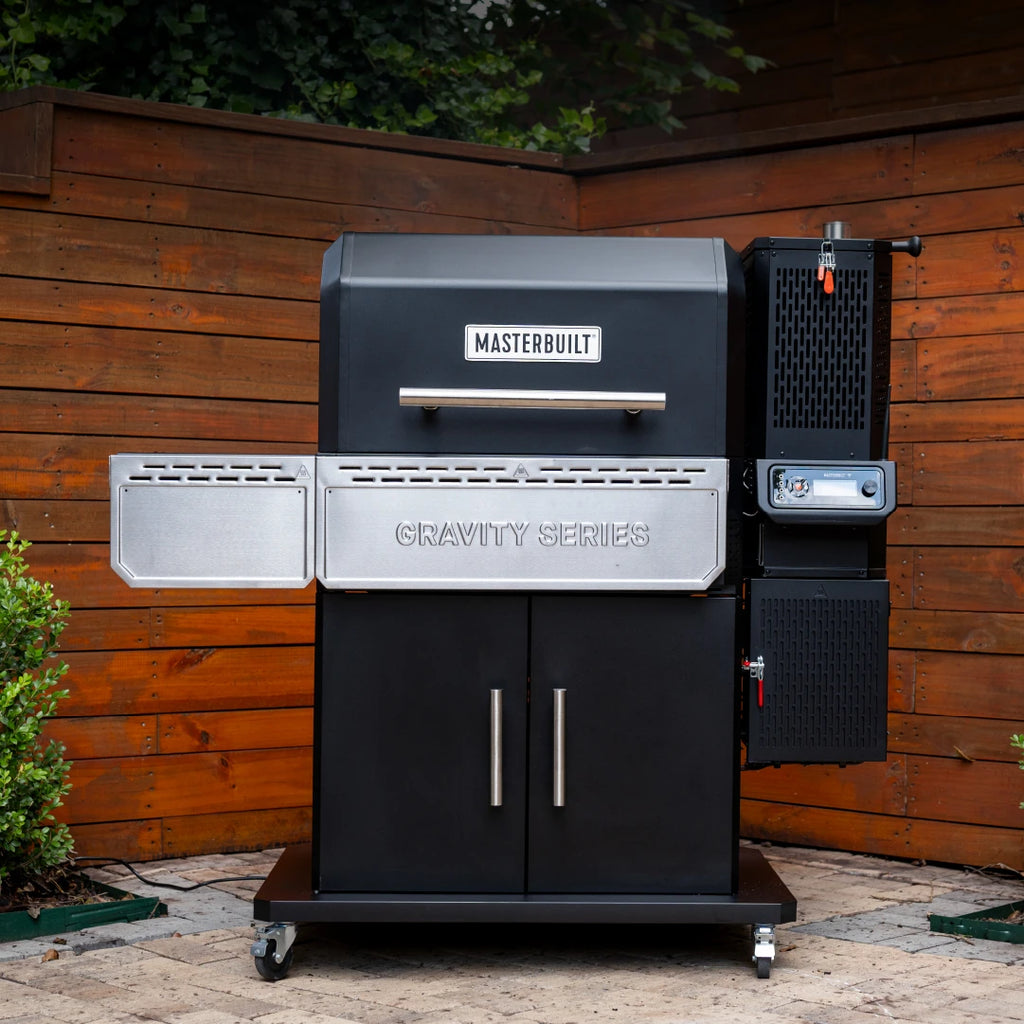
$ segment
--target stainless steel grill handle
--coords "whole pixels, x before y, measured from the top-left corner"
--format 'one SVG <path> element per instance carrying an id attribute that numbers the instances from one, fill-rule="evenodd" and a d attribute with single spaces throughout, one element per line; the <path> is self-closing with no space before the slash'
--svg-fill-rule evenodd
<path id="1" fill-rule="evenodd" d="M 401 387 L 399 391 L 399 406 L 417 406 L 431 410 L 441 407 L 510 408 L 610 409 L 638 413 L 645 410 L 663 411 L 666 406 L 666 393 L 648 392 L 572 391 L 545 390 L 429 388 Z"/>
<path id="2" fill-rule="evenodd" d="M 499 689 L 490 689 L 490 806 L 495 807 L 503 806 L 503 691 Z"/>
<path id="3" fill-rule="evenodd" d="M 553 738 L 554 742 L 553 765 L 553 806 L 558 807 L 565 807 L 565 733 L 566 689 L 553 689 Z"/>

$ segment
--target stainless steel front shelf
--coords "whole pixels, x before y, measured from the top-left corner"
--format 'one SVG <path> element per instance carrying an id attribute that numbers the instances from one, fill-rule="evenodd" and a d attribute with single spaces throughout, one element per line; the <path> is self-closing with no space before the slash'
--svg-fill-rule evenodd
<path id="1" fill-rule="evenodd" d="M 338 589 L 595 590 L 706 590 L 724 570 L 727 460 L 650 458 L 559 458 L 488 456 L 419 457 L 406 455 L 320 456 L 317 461 L 317 576 L 326 587 Z"/>
<path id="2" fill-rule="evenodd" d="M 314 544 L 315 458 L 311 456 L 243 455 L 118 455 L 110 457 L 111 529 L 111 564 L 118 575 L 132 587 L 265 588 L 302 588 L 313 578 Z"/>
<path id="3" fill-rule="evenodd" d="M 112 567 L 132 587 L 302 588 L 315 576 L 330 589 L 605 590 L 706 590 L 724 570 L 727 459 L 490 457 L 486 456 L 419 457 L 406 455 L 300 456 L 204 455 L 115 455 L 110 458 Z"/>

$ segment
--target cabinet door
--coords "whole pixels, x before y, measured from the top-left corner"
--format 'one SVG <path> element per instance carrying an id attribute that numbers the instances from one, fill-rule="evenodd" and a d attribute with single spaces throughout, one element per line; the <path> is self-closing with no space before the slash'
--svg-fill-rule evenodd
<path id="1" fill-rule="evenodd" d="M 320 662 L 318 668 L 318 792 L 315 798 L 319 888 L 323 891 L 440 892 L 521 892 L 524 886 L 527 635 L 527 598 L 503 595 L 319 593 Z M 501 806 L 491 804 L 491 690 L 502 690 L 503 763 Z"/>
<path id="2" fill-rule="evenodd" d="M 734 597 L 596 596 L 534 596 L 532 607 L 532 634 L 528 888 L 532 892 L 623 893 L 721 893 L 734 891 L 736 849 L 735 602 Z M 556 690 L 564 690 L 564 806 L 554 806 Z"/>

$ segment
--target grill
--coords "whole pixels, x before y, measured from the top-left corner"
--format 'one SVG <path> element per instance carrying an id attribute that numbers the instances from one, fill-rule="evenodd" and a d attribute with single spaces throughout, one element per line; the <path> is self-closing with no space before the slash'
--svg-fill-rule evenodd
<path id="1" fill-rule="evenodd" d="M 321 296 L 320 454 L 314 457 L 120 455 L 111 457 L 112 565 L 131 586 L 300 587 L 317 578 L 317 655 L 313 842 L 288 849 L 255 899 L 257 969 L 271 979 L 288 971 L 297 921 L 707 922 L 751 924 L 758 974 L 771 971 L 775 924 L 795 918 L 795 900 L 758 852 L 738 845 L 738 771 L 744 766 L 884 759 L 888 585 L 884 578 L 884 520 L 894 507 L 895 468 L 884 459 L 890 251 L 920 244 L 849 240 L 830 242 L 830 292 L 816 273 L 822 241 L 758 238 L 740 257 L 720 240 L 348 235 L 325 254 Z"/>

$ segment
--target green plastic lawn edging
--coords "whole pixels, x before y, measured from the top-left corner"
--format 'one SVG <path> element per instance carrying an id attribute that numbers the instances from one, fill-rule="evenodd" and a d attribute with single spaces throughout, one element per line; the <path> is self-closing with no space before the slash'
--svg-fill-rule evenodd
<path id="1" fill-rule="evenodd" d="M 111 897 L 110 901 L 44 908 L 35 917 L 26 910 L 9 911 L 0 914 L 0 942 L 6 942 L 50 936 L 105 924 L 128 922 L 167 915 L 167 908 L 157 897 L 140 897 L 98 882 L 93 882 L 92 887 L 96 893 Z"/>
<path id="2" fill-rule="evenodd" d="M 931 931 L 1020 944 L 1024 944 L 1024 923 L 1012 923 L 1005 919 L 1024 910 L 1024 901 L 1018 901 L 981 911 L 953 917 L 947 917 L 935 914 L 929 915 Z"/>

